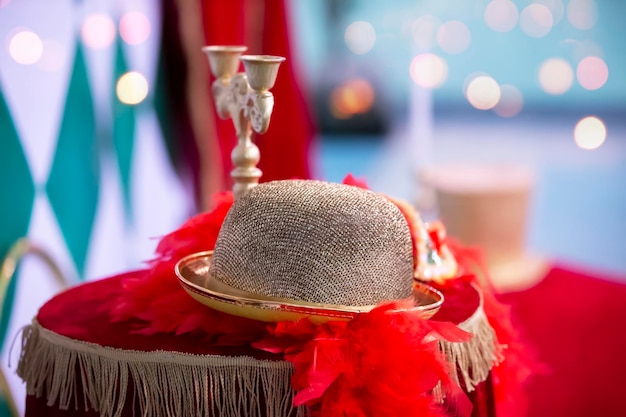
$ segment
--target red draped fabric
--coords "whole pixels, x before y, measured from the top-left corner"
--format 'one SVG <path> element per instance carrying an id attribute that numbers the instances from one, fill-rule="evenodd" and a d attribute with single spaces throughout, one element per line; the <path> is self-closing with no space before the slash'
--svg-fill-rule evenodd
<path id="1" fill-rule="evenodd" d="M 201 1 L 202 9 L 206 44 L 241 45 L 245 43 L 244 38 L 244 0 L 231 0 L 229 1 Z M 221 120 L 215 113 L 215 132 L 213 132 L 218 142 L 222 164 L 223 172 L 223 182 L 227 188 L 231 188 L 230 176 L 230 172 L 232 168 L 232 163 L 230 159 L 230 152 L 234 147 L 236 143 L 235 130 L 231 120 Z M 213 80 L 209 72 L 206 78 L 210 77 Z M 206 94 L 211 95 L 210 90 Z"/>
<path id="2" fill-rule="evenodd" d="M 262 52 L 287 57 L 287 62 L 283 63 L 275 86 L 272 91 L 276 97 L 276 102 L 269 131 L 265 134 L 258 136 L 258 141 L 261 152 L 261 161 L 259 165 L 263 172 L 262 181 L 297 178 L 310 178 L 309 159 L 309 151 L 314 128 L 308 106 L 301 85 L 297 63 L 293 50 L 288 24 L 288 13 L 286 0 L 279 1 L 266 1 L 265 5 L 262 44 Z"/>
<path id="3" fill-rule="evenodd" d="M 537 417 L 559 416 L 574 417 L 600 416 L 607 417 L 626 416 L 626 398 L 624 394 L 624 378 L 626 374 L 626 333 L 623 328 L 626 320 L 626 277 L 611 277 L 603 278 L 566 268 L 556 267 L 551 270 L 544 279 L 535 286 L 523 291 L 501 295 L 499 299 L 510 305 L 514 322 L 529 345 L 535 349 L 537 357 L 547 369 L 531 377 L 526 389 L 529 402 L 528 416 Z"/>

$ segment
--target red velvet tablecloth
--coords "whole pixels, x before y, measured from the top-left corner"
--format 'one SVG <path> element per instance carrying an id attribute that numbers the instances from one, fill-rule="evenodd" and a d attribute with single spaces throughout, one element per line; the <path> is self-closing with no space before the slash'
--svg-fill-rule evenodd
<path id="1" fill-rule="evenodd" d="M 191 334 L 160 333 L 156 335 L 144 335 L 135 331 L 141 322 L 129 320 L 117 323 L 111 323 L 108 312 L 103 306 L 106 300 L 117 298 L 122 291 L 122 280 L 135 273 L 123 275 L 83 284 L 70 289 L 50 299 L 38 312 L 37 319 L 41 326 L 56 333 L 73 339 L 113 348 L 144 351 L 153 351 L 160 350 L 196 354 L 209 354 L 235 356 L 240 355 L 252 356 L 259 359 L 270 359 L 281 360 L 279 356 L 247 347 L 241 348 L 230 346 L 216 346 L 212 341 L 212 335 L 198 332 Z M 189 303 L 196 303 L 190 296 Z"/>
<path id="2" fill-rule="evenodd" d="M 70 289 L 54 297 L 41 308 L 37 316 L 37 320 L 41 327 L 62 336 L 75 340 L 117 349 L 148 352 L 165 351 L 205 355 L 246 356 L 267 360 L 282 360 L 281 356 L 246 347 L 237 347 L 215 346 L 212 335 L 198 332 L 191 334 L 166 334 L 146 335 L 135 332 L 141 322 L 131 320 L 119 323 L 111 323 L 108 312 L 103 306 L 108 303 L 104 302 L 119 296 L 122 290 L 122 279 L 142 272 L 134 272 L 121 277 L 110 278 L 84 284 Z M 447 294 L 449 302 L 445 303 L 436 317 L 440 320 L 447 320 L 459 323 L 471 316 L 480 305 L 480 297 L 476 289 L 469 284 L 462 284 L 452 292 Z M 26 401 L 26 416 L 94 416 L 99 415 L 92 410 L 86 410 L 80 391 L 81 387 L 77 385 L 75 396 L 78 400 L 72 402 L 68 410 L 61 410 L 54 404 L 47 404 L 45 392 L 39 399 L 29 394 Z M 489 387 L 490 380 L 485 382 L 469 395 L 474 405 L 473 416 L 494 416 L 493 401 Z M 136 401 L 130 400 L 125 402 L 122 416 L 141 415 Z M 140 381 L 141 384 L 158 383 L 155 381 Z M 130 381 L 131 386 L 138 381 Z M 196 302 L 190 298 L 189 303 Z"/>
<path id="3" fill-rule="evenodd" d="M 600 277 L 596 274 L 578 272 L 571 268 L 556 267 L 551 270 L 544 279 L 535 286 L 523 291 L 500 295 L 501 301 L 511 305 L 514 323 L 530 346 L 536 350 L 536 356 L 546 369 L 533 376 L 527 386 L 529 404 L 528 417 L 588 417 L 592 416 L 613 417 L 626 416 L 626 330 L 626 277 Z"/>

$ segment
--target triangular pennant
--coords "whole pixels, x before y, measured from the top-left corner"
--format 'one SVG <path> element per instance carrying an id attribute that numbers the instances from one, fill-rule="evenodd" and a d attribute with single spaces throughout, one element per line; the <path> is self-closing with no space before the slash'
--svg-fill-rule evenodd
<path id="1" fill-rule="evenodd" d="M 116 91 L 114 91 L 113 104 L 113 142 L 115 150 L 122 183 L 122 188 L 124 196 L 124 204 L 127 220 L 132 216 L 131 181 L 132 160 L 134 147 L 136 118 L 134 105 L 130 105 L 122 102 Z M 128 67 L 124 53 L 122 41 L 118 38 L 115 57 L 114 88 L 122 76 L 128 72 Z"/>
<path id="2" fill-rule="evenodd" d="M 158 57 L 156 79 L 153 95 L 153 104 L 162 134 L 163 138 L 172 166 L 177 166 L 179 159 L 179 150 L 176 144 L 175 132 L 171 113 L 171 103 L 169 103 L 165 86 L 167 81 L 166 77 L 165 54 L 164 49 L 160 48 Z"/>
<path id="3" fill-rule="evenodd" d="M 28 164 L 16 129 L 12 119 L 9 107 L 0 88 L 0 168 L 3 172 L 0 176 L 0 260 L 4 259 L 10 246 L 18 239 L 27 235 L 35 194 L 35 188 Z M 15 277 L 9 282 L 4 281 L 7 277 L 2 277 L 4 282 L 0 283 L 0 291 L 6 290 L 6 293 L 0 295 L 5 297 L 0 313 L 0 347 L 4 341 L 12 308 L 16 285 Z M 8 283 L 8 288 L 1 288 Z"/>
<path id="4" fill-rule="evenodd" d="M 77 42 L 75 57 L 66 100 L 53 163 L 46 188 L 50 202 L 66 243 L 81 277 L 84 276 L 85 263 L 98 202 L 100 175 L 99 156 L 92 94 L 90 88 L 84 55 L 81 45 Z"/>

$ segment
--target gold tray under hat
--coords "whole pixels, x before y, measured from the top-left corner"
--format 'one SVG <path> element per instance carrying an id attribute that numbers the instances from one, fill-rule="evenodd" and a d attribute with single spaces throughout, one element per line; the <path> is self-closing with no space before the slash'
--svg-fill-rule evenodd
<path id="1" fill-rule="evenodd" d="M 193 254 L 183 258 L 176 264 L 175 271 L 181 285 L 195 300 L 213 309 L 234 315 L 267 322 L 292 321 L 307 317 L 316 322 L 323 322 L 333 320 L 349 320 L 361 313 L 369 312 L 376 306 L 349 306 L 309 303 L 277 298 L 262 296 L 239 290 L 212 278 L 210 272 L 210 262 L 213 251 L 206 251 Z M 443 301 L 443 296 L 440 292 L 429 286 L 415 281 L 413 289 L 413 295 L 416 305 L 414 309 L 420 312 L 423 318 L 427 319 L 433 316 L 439 309 Z"/>

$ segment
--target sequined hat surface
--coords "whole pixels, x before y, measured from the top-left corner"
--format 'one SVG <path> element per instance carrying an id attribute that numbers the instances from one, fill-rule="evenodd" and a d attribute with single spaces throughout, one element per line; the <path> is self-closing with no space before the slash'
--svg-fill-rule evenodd
<path id="1" fill-rule="evenodd" d="M 308 316 L 321 320 L 332 318 L 348 319 L 359 313 L 368 311 L 382 302 L 412 297 L 416 298 L 416 308 L 423 310 L 424 315 L 432 315 L 442 302 L 442 296 L 434 290 L 413 280 L 413 249 L 410 231 L 406 220 L 396 205 L 382 195 L 353 186 L 310 180 L 285 180 L 261 184 L 236 199 L 224 221 L 213 252 L 195 254 L 181 260 L 175 269 L 182 285 L 197 300 L 213 308 L 233 314 L 266 321 L 288 320 Z"/>

